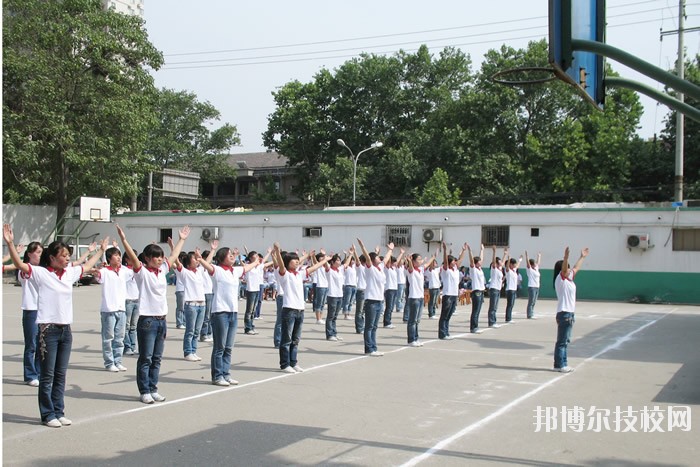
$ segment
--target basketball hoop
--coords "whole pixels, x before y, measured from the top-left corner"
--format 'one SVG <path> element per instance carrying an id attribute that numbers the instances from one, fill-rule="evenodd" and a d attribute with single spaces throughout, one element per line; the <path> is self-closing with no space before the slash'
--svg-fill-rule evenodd
<path id="1" fill-rule="evenodd" d="M 540 84 L 546 83 L 558 79 L 556 70 L 551 67 L 521 67 L 517 68 L 513 68 L 500 71 L 492 75 L 490 79 L 494 82 L 500 84 L 514 86 L 520 86 Z M 526 79 L 518 80 L 502 79 L 503 76 L 512 75 L 517 75 L 522 73 Z M 541 77 L 543 74 L 547 74 L 552 76 Z"/>

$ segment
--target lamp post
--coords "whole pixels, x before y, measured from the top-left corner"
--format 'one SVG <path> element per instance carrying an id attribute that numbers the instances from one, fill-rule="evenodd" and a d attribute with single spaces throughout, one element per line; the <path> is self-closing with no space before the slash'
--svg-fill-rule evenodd
<path id="1" fill-rule="evenodd" d="M 351 155 L 353 159 L 353 206 L 356 206 L 356 180 L 357 164 L 360 156 L 364 153 L 372 149 L 379 148 L 383 146 L 383 142 L 375 142 L 369 147 L 360 151 L 356 156 L 351 149 L 346 144 L 342 139 L 338 139 L 337 144 L 347 149 Z"/>

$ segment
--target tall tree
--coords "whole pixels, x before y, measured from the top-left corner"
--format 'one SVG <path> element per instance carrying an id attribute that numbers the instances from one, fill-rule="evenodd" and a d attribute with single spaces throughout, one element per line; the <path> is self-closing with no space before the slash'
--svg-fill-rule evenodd
<path id="1" fill-rule="evenodd" d="M 162 55 L 148 40 L 142 19 L 103 9 L 100 0 L 5 0 L 3 4 L 3 145 L 5 202 L 55 203 L 59 217 L 63 215 L 72 199 L 82 194 L 122 200 L 136 191 L 136 177 L 148 170 L 149 162 L 144 152 L 147 135 L 155 122 L 153 103 L 155 89 L 148 68 L 157 69 L 162 63 Z"/>
<path id="2" fill-rule="evenodd" d="M 161 89 L 157 94 L 154 105 L 157 115 L 157 121 L 151 130 L 145 150 L 150 163 L 153 167 L 175 169 L 195 172 L 200 175 L 200 183 L 216 183 L 235 176 L 236 170 L 228 164 L 228 153 L 231 147 L 241 142 L 236 127 L 227 123 L 217 128 L 211 129 L 212 125 L 220 119 L 220 113 L 211 103 L 198 101 L 196 95 L 190 92 Z M 154 203 L 163 207 L 167 205 L 160 202 Z"/>

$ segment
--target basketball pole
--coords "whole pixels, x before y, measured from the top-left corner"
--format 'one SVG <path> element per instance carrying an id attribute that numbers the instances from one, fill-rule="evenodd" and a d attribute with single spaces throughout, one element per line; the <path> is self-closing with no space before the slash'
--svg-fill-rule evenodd
<path id="1" fill-rule="evenodd" d="M 683 202 L 684 164 L 684 116 L 682 112 L 677 112 L 676 119 L 675 163 L 674 194 L 674 201 L 679 202 Z M 679 19 L 678 42 L 677 74 L 680 79 L 684 79 L 684 26 L 685 0 L 679 0 Z M 678 96 L 678 100 L 683 103 L 684 101 L 684 94 L 679 91 Z"/>

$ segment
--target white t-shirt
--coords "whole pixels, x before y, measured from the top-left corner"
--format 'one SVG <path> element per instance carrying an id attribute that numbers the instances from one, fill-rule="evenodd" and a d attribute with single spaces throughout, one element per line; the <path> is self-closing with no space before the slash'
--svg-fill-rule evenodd
<path id="1" fill-rule="evenodd" d="M 127 292 L 127 282 L 134 278 L 133 270 L 123 266 L 113 269 L 110 265 L 101 269 L 98 273 L 98 281 L 102 286 L 101 312 L 110 312 L 125 311 L 125 307 Z"/>
<path id="2" fill-rule="evenodd" d="M 425 269 L 421 266 L 412 270 L 406 269 L 406 280 L 409 291 L 408 298 L 415 299 L 419 298 L 422 299 L 424 298 L 424 284 L 425 280 L 424 273 Z"/>
<path id="3" fill-rule="evenodd" d="M 344 268 L 344 285 L 352 286 L 356 287 L 358 282 L 357 269 L 353 266 L 349 266 Z"/>
<path id="4" fill-rule="evenodd" d="M 212 313 L 227 312 L 238 312 L 238 298 L 240 277 L 244 274 L 244 267 L 230 267 L 214 265 L 214 274 L 206 273 L 212 277 L 214 295 L 212 303 Z"/>
<path id="5" fill-rule="evenodd" d="M 134 274 L 139 288 L 140 303 L 139 304 L 139 314 L 143 316 L 162 316 L 167 315 L 168 311 L 167 299 L 166 295 L 167 289 L 167 283 L 166 274 L 162 269 L 154 270 L 147 268 L 143 263 L 138 270 L 134 270 Z"/>
<path id="6" fill-rule="evenodd" d="M 485 279 L 483 271 L 481 267 L 475 267 L 477 266 L 469 268 L 470 277 L 472 282 L 472 290 L 477 290 L 481 291 L 485 290 Z"/>
<path id="7" fill-rule="evenodd" d="M 328 284 L 328 297 L 338 298 L 342 298 L 343 294 L 344 272 L 345 267 L 341 265 L 338 270 L 331 267 L 327 272 Z"/>
<path id="8" fill-rule="evenodd" d="M 193 301 L 205 301 L 205 292 L 203 279 L 203 275 L 196 269 L 192 270 L 187 268 L 184 268 L 180 265 L 175 271 L 179 282 L 182 281 L 184 288 L 184 302 Z"/>
<path id="9" fill-rule="evenodd" d="M 395 267 L 391 266 L 391 267 L 388 266 L 384 268 L 385 276 L 385 290 L 395 290 L 398 288 L 397 275 L 397 271 Z"/>
<path id="10" fill-rule="evenodd" d="M 558 300 L 557 305 L 557 312 L 564 311 L 573 313 L 575 312 L 576 298 L 576 286 L 574 282 L 574 271 L 571 269 L 567 278 L 563 278 L 561 273 L 555 278 L 555 289 Z"/>
<path id="11" fill-rule="evenodd" d="M 406 268 L 402 265 L 398 266 L 395 266 L 395 267 L 397 274 L 397 286 L 400 285 L 405 285 L 406 283 Z"/>
<path id="12" fill-rule="evenodd" d="M 279 274 L 279 282 L 280 288 L 283 292 L 283 308 L 288 308 L 296 310 L 304 310 L 305 305 L 304 300 L 304 279 L 309 276 L 306 271 L 293 271 L 285 270 L 284 274 Z"/>
<path id="13" fill-rule="evenodd" d="M 316 287 L 321 288 L 328 288 L 329 284 L 328 275 L 325 264 L 324 266 L 322 266 L 314 272 Z"/>
<path id="14" fill-rule="evenodd" d="M 495 289 L 499 290 L 502 288 L 504 275 L 501 267 L 490 267 L 490 276 L 489 289 Z"/>
<path id="15" fill-rule="evenodd" d="M 279 268 L 275 266 L 274 270 L 275 282 L 279 285 L 280 283 L 280 279 Z M 280 297 L 284 294 L 282 289 L 278 286 L 277 289 L 277 296 Z M 306 276 L 306 274 L 303 275 Z"/>
<path id="16" fill-rule="evenodd" d="M 518 282 L 518 273 L 516 269 L 507 268 L 506 273 L 506 290 L 511 291 L 517 290 Z"/>
<path id="17" fill-rule="evenodd" d="M 444 296 L 459 296 L 459 290 L 460 274 L 459 270 L 456 266 L 452 268 L 447 268 L 446 270 L 444 266 L 440 268 L 440 275 L 443 287 L 442 292 Z"/>
<path id="18" fill-rule="evenodd" d="M 528 287 L 533 287 L 540 288 L 540 278 L 541 274 L 537 266 L 531 268 L 528 264 L 526 271 L 528 279 Z"/>
<path id="19" fill-rule="evenodd" d="M 355 267 L 357 274 L 357 289 L 362 291 L 366 289 L 366 281 L 365 277 L 366 271 L 366 266 L 362 265 L 363 264 L 359 264 L 355 266 Z"/>
<path id="20" fill-rule="evenodd" d="M 365 290 L 365 299 L 368 300 L 384 301 L 384 284 L 386 279 L 384 272 L 384 263 L 380 262 L 378 266 L 369 265 L 369 267 L 365 266 L 364 271 L 366 285 Z"/>
<path id="21" fill-rule="evenodd" d="M 37 310 L 38 306 L 38 290 L 37 285 L 29 281 L 27 277 L 22 273 L 20 273 L 18 279 L 22 287 L 22 295 L 21 310 Z"/>
<path id="22" fill-rule="evenodd" d="M 205 294 L 213 294 L 213 284 L 212 279 L 208 272 L 204 267 L 200 264 L 197 268 L 198 273 L 202 276 L 202 280 Z"/>
<path id="23" fill-rule="evenodd" d="M 133 273 L 133 269 L 129 266 L 123 266 L 132 271 L 131 277 L 126 281 L 126 300 L 139 300 L 139 289 L 137 284 Z"/>
<path id="24" fill-rule="evenodd" d="M 264 264 L 260 263 L 255 267 L 247 272 L 245 276 L 246 278 L 246 290 L 249 292 L 259 292 L 260 287 L 263 283 L 264 268 Z"/>
<path id="25" fill-rule="evenodd" d="M 425 274 L 428 278 L 428 288 L 433 289 L 440 288 L 441 285 L 440 280 L 440 267 L 434 267 L 434 268 L 426 270 Z"/>
<path id="26" fill-rule="evenodd" d="M 51 268 L 30 265 L 27 280 L 35 286 L 38 292 L 37 313 L 37 324 L 51 323 L 56 324 L 71 324 L 73 320 L 73 284 L 81 277 L 83 270 L 82 266 L 69 266 L 63 270 L 60 276 Z"/>

